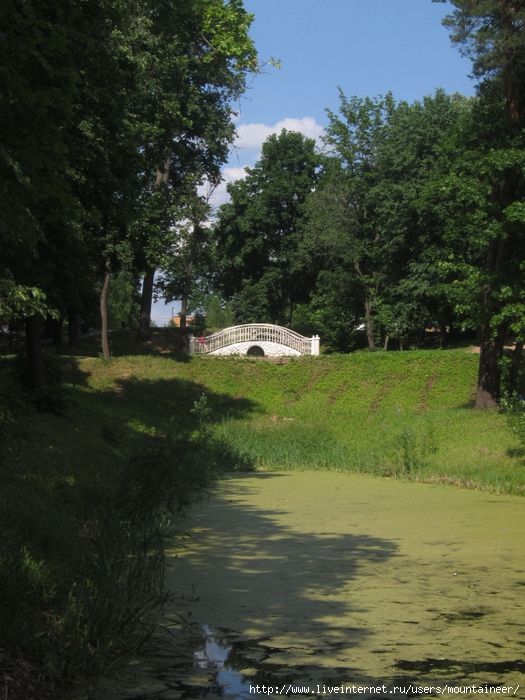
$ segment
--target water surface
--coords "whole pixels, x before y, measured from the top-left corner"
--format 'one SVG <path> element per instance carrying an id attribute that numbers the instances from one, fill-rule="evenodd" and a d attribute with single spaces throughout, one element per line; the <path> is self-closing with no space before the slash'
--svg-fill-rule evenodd
<path id="1" fill-rule="evenodd" d="M 170 640 L 165 652 L 120 670 L 118 678 L 106 679 L 97 692 L 103 698 L 243 698 L 267 695 L 250 691 L 250 687 L 309 688 L 304 697 L 336 697 L 335 693 L 316 692 L 339 684 L 386 685 L 387 692 L 360 694 L 368 698 L 398 697 L 391 690 L 399 684 L 489 684 L 522 687 L 514 697 L 525 697 L 525 620 L 523 603 L 525 590 L 525 499 L 430 485 L 325 472 L 271 473 L 230 475 L 184 525 L 191 538 L 173 553 L 166 578 L 174 599 L 161 618 Z"/>

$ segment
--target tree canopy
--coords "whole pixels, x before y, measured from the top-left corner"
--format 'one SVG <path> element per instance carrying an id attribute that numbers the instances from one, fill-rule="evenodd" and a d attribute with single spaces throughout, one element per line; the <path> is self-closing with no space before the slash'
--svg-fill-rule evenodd
<path id="1" fill-rule="evenodd" d="M 102 292 L 101 305 L 104 320 L 105 298 L 110 275 L 122 269 L 145 273 L 156 266 L 165 249 L 164 240 L 188 191 L 187 180 L 201 181 L 206 177 L 217 178 L 233 138 L 232 103 L 244 90 L 246 74 L 257 69 L 256 51 L 247 31 L 252 19 L 239 0 L 184 0 L 176 4 L 142 0 L 91 0 L 80 4 L 67 0 L 50 3 L 28 0 L 24 3 L 10 2 L 2 13 L 0 56 L 2 60 L 0 115 L 4 128 L 0 137 L 1 201 L 0 237 L 3 252 L 0 273 L 3 285 L 28 298 L 23 314 L 31 310 L 29 302 L 38 298 L 32 308 L 36 315 L 48 310 L 44 298 L 60 317 L 87 314 L 95 291 Z M 2 313 L 8 319 L 20 315 L 19 305 L 11 303 L 12 293 L 3 296 Z M 33 382 L 43 384 L 46 378 L 34 375 Z"/>

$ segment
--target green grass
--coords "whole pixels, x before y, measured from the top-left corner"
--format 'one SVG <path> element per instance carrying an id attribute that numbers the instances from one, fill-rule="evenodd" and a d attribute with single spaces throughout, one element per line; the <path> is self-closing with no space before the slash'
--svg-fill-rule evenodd
<path id="1" fill-rule="evenodd" d="M 84 393 L 88 401 L 92 391 L 107 391 L 112 398 L 104 410 L 110 423 L 122 423 L 111 418 L 110 403 L 118 396 L 118 403 L 145 428 L 164 427 L 169 420 L 180 429 L 188 427 L 189 407 L 204 391 L 209 395 L 214 433 L 229 447 L 233 468 L 236 460 L 257 469 L 341 469 L 426 480 L 438 480 L 501 492 L 520 493 L 525 490 L 525 465 L 523 447 L 509 429 L 505 416 L 495 411 L 473 411 L 479 356 L 463 350 L 361 353 L 344 356 L 305 357 L 283 365 L 238 358 L 193 357 L 188 363 L 182 355 L 170 351 L 176 346 L 177 330 L 159 328 L 146 348 L 149 356 L 130 355 L 119 357 L 102 369 L 99 360 L 81 359 L 81 369 L 91 375 Z M 128 331 L 112 333 L 114 345 L 123 352 L 141 349 Z M 83 342 L 82 350 L 96 357 L 96 335 Z"/>
<path id="2" fill-rule="evenodd" d="M 281 366 L 236 359 L 196 358 L 183 372 L 216 392 L 227 392 L 256 404 L 249 416 L 231 417 L 225 409 L 216 430 L 233 451 L 262 469 L 333 469 L 364 472 L 432 481 L 439 480 L 501 492 L 522 493 L 525 482 L 525 466 L 520 445 L 509 429 L 505 417 L 494 411 L 473 411 L 478 356 L 460 352 L 421 351 L 400 353 L 355 354 L 350 356 L 309 358 Z"/>
<path id="3" fill-rule="evenodd" d="M 117 358 L 103 371 L 98 360 L 81 359 L 81 367 L 90 374 L 88 396 L 93 389 L 119 396 L 119 405 L 151 428 L 165 426 L 168 419 L 181 430 L 187 425 L 189 407 L 203 391 L 209 395 L 214 433 L 228 446 L 233 468 L 236 461 L 260 469 L 329 469 L 350 470 L 425 480 L 438 480 L 501 492 L 522 493 L 525 486 L 525 466 L 521 444 L 509 429 L 505 417 L 496 411 L 473 411 L 479 357 L 463 350 L 361 353 L 351 355 L 304 358 L 282 365 L 237 358 L 196 357 L 187 362 L 181 354 L 170 352 L 176 346 L 177 330 L 159 328 L 146 348 L 149 356 L 131 355 Z M 112 333 L 113 343 L 122 353 L 141 349 L 128 331 Z M 96 335 L 84 342 L 82 351 L 96 357 Z"/>
<path id="4" fill-rule="evenodd" d="M 111 333 L 114 357 L 108 364 L 101 360 L 98 336 L 82 340 L 78 351 L 63 358 L 66 382 L 62 411 L 54 413 L 39 412 L 19 384 L 13 356 L 0 356 L 0 380 L 4 389 L 0 404 L 0 437 L 2 441 L 0 548 L 0 622 L 4 660 L 15 678 L 20 659 L 31 663 L 37 677 L 58 680 L 103 667 L 117 654 L 147 637 L 147 609 L 162 597 L 161 576 L 163 539 L 168 519 L 199 497 L 222 469 L 326 469 L 367 473 L 393 478 L 436 481 L 506 493 L 525 493 L 525 452 L 504 416 L 496 411 L 473 411 L 478 356 L 459 350 L 376 353 L 301 358 L 282 365 L 242 358 L 188 357 L 180 353 L 177 329 L 158 329 L 150 344 L 140 345 L 129 331 Z M 203 394 L 210 413 L 194 411 Z"/>
<path id="5" fill-rule="evenodd" d="M 163 551 L 174 520 L 214 482 L 222 459 L 227 459 L 227 448 L 217 442 L 191 412 L 195 400 L 202 395 L 202 388 L 187 380 L 163 376 L 162 359 L 145 356 L 106 363 L 98 359 L 64 358 L 67 385 L 58 414 L 38 411 L 18 380 L 14 357 L 0 357 L 0 381 L 4 390 L 0 406 L 2 450 L 0 473 L 2 481 L 0 532 L 0 653 L 10 698 L 47 697 L 54 686 L 84 674 L 101 672 L 119 654 L 139 648 L 150 635 L 149 612 L 163 599 Z"/>

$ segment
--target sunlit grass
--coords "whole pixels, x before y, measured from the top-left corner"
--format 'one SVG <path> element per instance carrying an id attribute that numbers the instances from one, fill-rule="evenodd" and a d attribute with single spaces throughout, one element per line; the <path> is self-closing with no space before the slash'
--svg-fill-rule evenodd
<path id="1" fill-rule="evenodd" d="M 361 352 L 348 356 L 306 357 L 281 365 L 235 357 L 196 357 L 185 363 L 180 355 L 164 352 L 173 345 L 168 330 L 160 332 L 155 347 L 160 348 L 155 356 L 148 345 L 148 356 L 126 356 L 100 368 L 100 360 L 84 359 L 81 365 L 87 369 L 94 362 L 97 369 L 90 377 L 89 387 L 119 393 L 119 385 L 125 386 L 131 399 L 133 382 L 138 382 L 143 389 L 151 382 L 156 382 L 156 398 L 147 411 L 160 424 L 171 411 L 177 424 L 184 425 L 191 402 L 202 392 L 209 392 L 214 431 L 244 464 L 251 463 L 258 469 L 336 469 L 415 479 L 450 481 L 459 485 L 516 493 L 522 492 L 525 484 L 525 465 L 521 446 L 509 430 L 504 416 L 495 411 L 477 411 L 473 410 L 479 357 L 463 350 L 374 353 Z M 176 396 L 161 391 L 162 384 L 175 378 L 186 383 L 192 389 Z M 248 402 L 249 410 L 238 410 L 243 401 Z M 128 411 L 137 411 L 130 401 Z M 123 335 L 117 344 L 125 345 Z"/>

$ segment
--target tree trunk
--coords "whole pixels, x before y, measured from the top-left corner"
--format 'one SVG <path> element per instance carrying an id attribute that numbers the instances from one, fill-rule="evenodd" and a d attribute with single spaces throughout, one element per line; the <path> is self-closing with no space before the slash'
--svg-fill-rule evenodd
<path id="1" fill-rule="evenodd" d="M 446 321 L 444 316 L 438 315 L 438 319 L 440 338 L 440 349 L 446 349 L 448 341 L 446 327 Z"/>
<path id="2" fill-rule="evenodd" d="M 68 338 L 69 348 L 72 349 L 76 348 L 78 345 L 79 334 L 78 331 L 78 315 L 75 309 L 69 308 L 67 309 L 68 325 Z"/>
<path id="3" fill-rule="evenodd" d="M 151 323 L 151 312 L 155 269 L 148 269 L 144 276 L 142 289 L 141 308 L 138 331 L 137 334 L 137 339 L 143 341 L 148 341 L 151 337 L 151 331 L 150 327 Z"/>
<path id="4" fill-rule="evenodd" d="M 475 407 L 477 409 L 493 408 L 498 406 L 500 391 L 500 384 L 501 376 L 500 361 L 502 356 L 506 331 L 506 325 L 498 327 L 498 332 L 495 339 L 491 338 L 490 328 L 486 326 L 480 350 L 480 357 L 477 393 Z"/>
<path id="5" fill-rule="evenodd" d="M 151 306 L 153 298 L 153 283 L 155 279 L 155 267 L 149 267 L 144 274 L 144 280 L 142 284 L 142 299 L 140 309 L 140 314 L 139 327 L 137 333 L 137 340 L 147 341 L 151 339 Z M 165 155 L 163 166 L 157 170 L 155 178 L 155 188 L 156 190 L 167 185 L 170 169 L 171 150 L 167 149 Z"/>
<path id="6" fill-rule="evenodd" d="M 61 313 L 60 318 L 55 320 L 53 330 L 53 339 L 52 343 L 56 348 L 58 354 L 60 354 L 62 346 L 63 334 L 63 329 L 64 315 L 65 314 Z"/>
<path id="7" fill-rule="evenodd" d="M 515 347 L 512 354 L 512 360 L 510 374 L 509 379 L 510 389 L 515 391 L 519 375 L 522 354 L 525 342 L 524 340 L 516 340 Z"/>
<path id="8" fill-rule="evenodd" d="M 151 267 L 146 270 L 144 276 L 142 292 L 140 320 L 137 335 L 137 339 L 143 341 L 149 341 L 151 338 L 151 313 L 153 290 L 155 271 L 155 267 Z M 171 150 L 167 149 L 163 166 L 157 170 L 155 186 L 156 189 L 166 186 L 169 178 L 169 173 L 171 154 Z"/>
<path id="9" fill-rule="evenodd" d="M 193 228 L 192 237 L 190 243 L 190 247 L 189 258 L 186 267 L 184 285 L 181 300 L 180 323 L 181 333 L 185 351 L 189 352 L 189 343 L 187 321 L 188 302 L 191 291 L 192 278 L 195 264 L 197 257 L 197 247 L 200 221 L 195 219 L 193 223 Z"/>
<path id="10" fill-rule="evenodd" d="M 285 326 L 286 322 L 286 311 L 288 304 L 289 296 L 289 292 L 288 288 L 283 290 L 282 299 L 281 309 L 279 315 L 278 321 L 278 325 Z"/>
<path id="11" fill-rule="evenodd" d="M 384 345 L 384 351 L 386 351 L 388 350 L 388 346 L 390 337 L 388 333 L 387 333 L 385 338 Z"/>
<path id="12" fill-rule="evenodd" d="M 475 342 L 476 346 L 481 346 L 482 342 L 483 342 L 484 332 L 484 327 L 479 325 L 476 329 L 476 338 Z"/>
<path id="13" fill-rule="evenodd" d="M 102 345 L 103 357 L 105 361 L 109 361 L 111 358 L 108 336 L 107 296 L 110 279 L 110 260 L 106 259 L 102 289 L 100 297 L 100 307 L 102 326 Z"/>
<path id="14" fill-rule="evenodd" d="M 26 341 L 28 353 L 30 379 L 32 388 L 36 389 L 46 386 L 44 361 L 42 352 L 41 335 L 42 318 L 40 314 L 36 314 L 26 319 Z"/>
<path id="15" fill-rule="evenodd" d="M 369 349 L 375 349 L 375 343 L 373 335 L 373 325 L 371 317 L 371 311 L 372 307 L 367 295 L 365 292 L 364 310 L 365 308 L 365 323 L 366 331 L 369 347 Z"/>
<path id="16" fill-rule="evenodd" d="M 180 327 L 183 331 L 184 334 L 187 329 L 187 324 L 188 302 L 191 289 L 191 281 L 193 272 L 194 262 L 193 255 L 190 253 L 190 258 L 186 267 L 183 291 L 181 298 Z"/>

